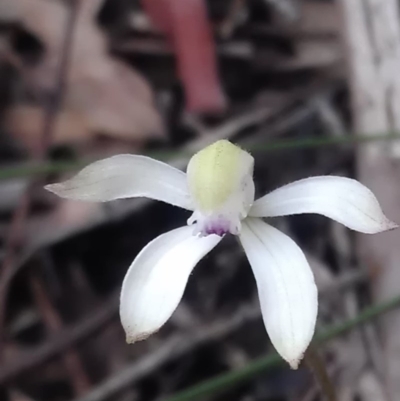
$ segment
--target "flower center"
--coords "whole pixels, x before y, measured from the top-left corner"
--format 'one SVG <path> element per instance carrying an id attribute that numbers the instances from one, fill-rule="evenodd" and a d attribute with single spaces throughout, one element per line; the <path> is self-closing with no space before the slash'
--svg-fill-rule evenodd
<path id="1" fill-rule="evenodd" d="M 253 172 L 254 160 L 252 156 L 238 147 L 225 140 L 216 142 L 194 155 L 190 161 L 187 168 L 188 184 L 196 209 L 188 221 L 189 225 L 196 224 L 194 234 L 204 236 L 214 234 L 221 236 L 230 233 L 235 235 L 239 234 L 241 227 L 241 220 L 245 218 L 254 200 L 254 184 L 252 176 Z"/>
<path id="2" fill-rule="evenodd" d="M 188 225 L 195 224 L 194 235 L 206 236 L 208 235 L 215 234 L 221 236 L 230 233 L 236 235 L 240 234 L 241 224 L 241 219 L 236 216 L 229 216 L 221 214 L 203 215 L 200 211 L 195 211 L 192 215 L 188 220 Z"/>

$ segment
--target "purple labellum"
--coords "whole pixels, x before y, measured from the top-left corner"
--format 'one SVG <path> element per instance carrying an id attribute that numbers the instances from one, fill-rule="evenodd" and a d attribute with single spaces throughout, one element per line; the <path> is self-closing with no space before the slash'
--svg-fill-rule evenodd
<path id="1" fill-rule="evenodd" d="M 216 227 L 211 227 L 206 229 L 205 234 L 208 235 L 215 234 L 222 237 L 224 235 L 228 233 L 230 231 L 220 226 L 214 226 Z"/>
<path id="2" fill-rule="evenodd" d="M 217 235 L 221 237 L 229 233 L 234 235 L 238 235 L 241 227 L 240 221 L 237 217 L 236 219 L 226 215 L 221 214 L 208 216 L 204 216 L 198 212 L 194 212 L 192 216 L 188 220 L 188 225 L 196 224 L 194 232 L 194 235 L 198 235 L 202 237 L 210 235 Z"/>
<path id="3" fill-rule="evenodd" d="M 222 237 L 224 235 L 230 232 L 230 225 L 229 221 L 220 219 L 216 220 L 213 220 L 209 222 L 205 226 L 203 231 L 205 235 L 208 235 L 215 234 Z"/>

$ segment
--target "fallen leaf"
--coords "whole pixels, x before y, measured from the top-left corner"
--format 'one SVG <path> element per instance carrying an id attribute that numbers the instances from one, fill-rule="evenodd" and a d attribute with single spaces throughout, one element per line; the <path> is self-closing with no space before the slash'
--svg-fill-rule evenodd
<path id="1" fill-rule="evenodd" d="M 45 113 L 42 107 L 26 105 L 19 105 L 7 110 L 4 117 L 4 122 L 9 133 L 20 143 L 22 143 L 29 153 L 34 154 L 40 145 L 45 118 Z M 92 138 L 93 133 L 90 129 L 88 122 L 82 114 L 78 112 L 69 110 L 63 110 L 58 115 L 52 137 L 52 145 L 60 145 L 78 143 Z"/>
<path id="2" fill-rule="evenodd" d="M 84 141 L 98 133 L 129 140 L 143 140 L 153 137 L 162 138 L 164 134 L 163 124 L 159 114 L 155 107 L 153 91 L 146 80 L 136 70 L 109 55 L 107 40 L 95 22 L 95 16 L 102 1 L 98 0 L 82 1 L 74 32 L 74 39 L 68 74 L 63 113 L 53 143 L 63 143 L 74 142 L 80 139 Z M 18 21 L 42 42 L 45 48 L 45 54 L 38 64 L 32 66 L 26 65 L 26 80 L 39 93 L 49 93 L 55 89 L 62 51 L 63 38 L 68 16 L 67 7 L 58 0 L 7 0 L 16 11 Z M 30 120 L 37 122 L 41 119 L 40 113 L 31 109 L 19 108 L 10 111 L 11 130 L 18 131 L 20 139 L 24 140 L 29 148 L 33 147 L 38 133 L 37 126 L 29 128 Z M 25 122 L 15 120 L 17 115 L 29 117 Z M 27 137 L 32 133 L 32 139 Z M 72 124 L 74 131 L 69 128 Z"/>

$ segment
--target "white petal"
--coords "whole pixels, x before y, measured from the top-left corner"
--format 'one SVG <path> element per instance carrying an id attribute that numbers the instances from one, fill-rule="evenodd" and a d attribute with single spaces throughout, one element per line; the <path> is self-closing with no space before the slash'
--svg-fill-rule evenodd
<path id="1" fill-rule="evenodd" d="M 61 197 L 76 200 L 104 202 L 119 199 L 135 197 L 146 197 L 166 202 L 176 206 L 192 210 L 192 204 L 191 197 L 188 191 L 187 181 L 185 173 L 167 164 L 145 156 L 124 154 L 115 156 L 95 162 L 86 167 L 72 178 L 62 183 L 47 185 L 46 189 Z"/>
<path id="2" fill-rule="evenodd" d="M 127 342 L 131 343 L 145 338 L 160 329 L 173 313 L 181 299 L 189 276 L 193 269 L 200 260 L 220 242 L 221 238 L 215 235 L 204 237 L 193 236 L 193 227 L 186 226 L 161 235 L 147 245 L 138 255 L 130 267 L 125 277 L 121 293 L 120 313 L 121 321 L 126 333 Z"/>
<path id="3" fill-rule="evenodd" d="M 356 180 L 343 177 L 331 176 L 319 176 L 300 180 L 284 186 L 255 201 L 249 215 L 256 217 L 265 217 L 282 216 L 306 213 L 317 213 L 333 219 L 354 230 L 371 234 L 396 228 L 399 226 L 387 219 L 382 210 L 377 199 L 369 189 Z"/>
<path id="4" fill-rule="evenodd" d="M 244 220 L 240 238 L 256 279 L 264 323 L 272 343 L 280 355 L 295 369 L 300 361 L 312 338 L 314 332 L 318 306 L 317 291 L 312 272 L 302 251 L 290 238 L 278 230 L 258 219 L 249 219 Z"/>

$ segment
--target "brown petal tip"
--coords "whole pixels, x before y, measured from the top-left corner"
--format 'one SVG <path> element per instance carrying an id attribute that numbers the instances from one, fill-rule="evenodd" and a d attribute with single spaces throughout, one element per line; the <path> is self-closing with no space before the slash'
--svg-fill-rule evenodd
<path id="1" fill-rule="evenodd" d="M 131 335 L 127 334 L 126 337 L 126 343 L 129 344 L 133 344 L 139 341 L 141 341 L 145 340 L 153 334 L 156 332 L 146 332 L 144 333 L 140 333 L 136 335 Z"/>

